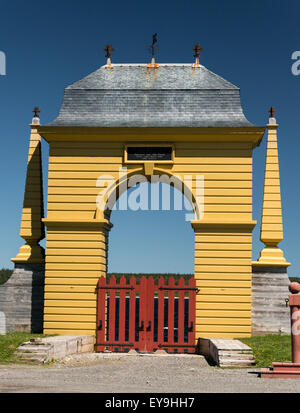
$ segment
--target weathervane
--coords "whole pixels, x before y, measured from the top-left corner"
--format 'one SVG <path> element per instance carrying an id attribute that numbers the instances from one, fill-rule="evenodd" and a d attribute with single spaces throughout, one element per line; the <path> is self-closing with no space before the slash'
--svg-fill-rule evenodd
<path id="1" fill-rule="evenodd" d="M 193 67 L 200 67 L 199 59 L 200 55 L 200 53 L 203 49 L 198 42 L 194 47 L 193 49 L 194 55 L 193 55 L 196 59 L 195 64 L 194 62 Z"/>
<path id="2" fill-rule="evenodd" d="M 106 52 L 105 58 L 106 56 L 107 60 L 106 66 L 112 66 L 111 61 L 112 52 L 115 50 L 111 47 L 113 46 L 109 44 L 107 44 L 105 48 L 104 49 L 105 53 Z"/>
<path id="3" fill-rule="evenodd" d="M 152 55 L 152 59 L 151 64 L 148 64 L 148 67 L 156 68 L 160 66 L 159 65 L 155 63 L 155 54 L 157 47 L 155 45 L 157 42 L 157 33 L 154 33 L 152 36 L 152 45 L 150 47 Z"/>

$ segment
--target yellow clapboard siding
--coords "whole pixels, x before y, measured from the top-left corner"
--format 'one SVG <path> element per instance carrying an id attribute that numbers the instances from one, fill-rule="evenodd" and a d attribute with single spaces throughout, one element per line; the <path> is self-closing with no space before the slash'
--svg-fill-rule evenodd
<path id="1" fill-rule="evenodd" d="M 237 149 L 233 148 L 229 149 L 223 148 L 225 149 L 216 149 L 218 148 L 217 144 L 213 150 L 213 144 L 211 149 L 204 149 L 195 147 L 191 152 L 191 149 L 185 149 L 183 148 L 179 150 L 178 148 L 176 151 L 176 157 L 178 156 L 179 157 L 184 156 L 189 157 L 189 156 L 202 158 L 203 157 L 214 157 L 214 158 L 219 156 L 223 158 L 236 156 L 239 157 L 250 157 L 251 159 L 252 150 L 246 148 L 241 149 Z"/>
<path id="2" fill-rule="evenodd" d="M 196 305 L 196 310 L 199 311 L 206 311 L 208 315 L 210 313 L 214 315 L 215 311 L 229 312 L 237 310 L 246 311 L 250 311 L 251 309 L 251 303 L 231 303 L 233 302 L 225 303 L 223 302 L 218 304 L 219 309 L 221 310 L 216 310 L 216 307 L 214 303 L 206 302 L 197 302 Z"/>
<path id="3" fill-rule="evenodd" d="M 197 249 L 195 252 L 195 257 L 198 258 L 206 258 L 210 257 L 215 258 L 222 258 L 220 257 L 227 258 L 248 258 L 250 259 L 252 255 L 252 251 L 251 250 L 245 251 L 239 251 L 235 250 L 229 251 L 223 251 L 209 250 L 211 251 L 205 250 L 201 250 Z"/>
<path id="4" fill-rule="evenodd" d="M 98 250 L 96 251 L 101 250 L 105 251 L 104 245 L 103 247 L 98 246 L 98 242 L 96 240 L 96 244 L 94 240 L 78 241 L 68 241 L 48 240 L 47 245 L 47 250 L 49 251 L 55 249 L 73 250 L 82 249 L 86 249 L 91 250 L 89 249 Z"/>
<path id="5" fill-rule="evenodd" d="M 96 278 L 98 279 L 103 274 L 101 273 L 97 270 L 92 271 L 88 270 L 79 270 L 81 271 L 73 270 L 65 270 L 61 271 L 53 269 L 48 269 L 47 272 L 47 276 L 50 277 L 61 277 L 62 275 L 67 278 L 69 277 L 74 278 L 80 277 L 85 278 Z"/>
<path id="6" fill-rule="evenodd" d="M 44 316 L 44 322 L 46 326 L 49 322 L 68 322 L 72 323 L 76 322 L 76 323 L 80 322 L 89 324 L 92 323 L 95 325 L 96 321 L 96 315 L 86 315 L 78 314 L 74 315 L 66 314 L 50 314 L 46 313 Z"/>
<path id="7" fill-rule="evenodd" d="M 215 272 L 207 272 L 209 273 L 202 272 L 201 274 L 197 274 L 198 280 L 199 282 L 203 280 L 209 280 L 207 281 L 213 280 L 214 282 L 218 282 L 218 280 L 231 280 L 236 281 L 238 280 L 251 281 L 252 277 L 252 273 L 243 273 L 235 272 L 233 268 L 233 272 L 229 273 Z"/>
<path id="8" fill-rule="evenodd" d="M 199 233 L 195 234 L 195 239 L 196 245 L 199 243 L 203 242 L 212 244 L 217 243 L 222 243 L 226 245 L 231 243 L 232 244 L 236 244 L 237 242 L 241 244 L 251 245 L 252 237 L 249 235 L 236 233 L 236 234 L 232 233 L 224 234 L 215 234 L 206 232 L 202 235 L 199 235 Z M 213 244 L 210 248 L 214 248 Z"/>
<path id="9" fill-rule="evenodd" d="M 95 194 L 89 194 L 82 195 L 68 194 L 60 195 L 48 194 L 48 202 L 51 203 L 60 203 L 58 202 L 65 203 L 94 203 L 96 208 L 97 194 L 102 193 L 102 189 L 98 189 L 98 191 L 95 191 Z M 222 205 L 226 204 L 231 205 L 249 205 L 250 208 L 246 209 L 247 213 L 251 209 L 251 203 L 252 197 L 241 197 L 235 196 L 231 197 L 221 196 L 217 197 L 213 197 L 206 195 L 204 197 L 204 203 L 208 205 L 220 204 Z"/>
<path id="10" fill-rule="evenodd" d="M 252 257 L 242 259 L 234 258 L 230 258 L 216 257 L 202 258 L 204 257 L 198 258 L 196 256 L 195 261 L 195 265 L 206 265 L 210 264 L 217 265 L 227 265 L 238 266 L 236 265 L 243 266 L 249 266 L 250 258 Z"/>
<path id="11" fill-rule="evenodd" d="M 95 329 L 73 329 L 61 328 L 63 329 L 57 328 L 45 328 L 44 330 L 44 334 L 61 335 L 95 335 L 96 331 Z"/>
<path id="12" fill-rule="evenodd" d="M 222 294 L 212 294 L 206 295 L 202 294 L 201 296 L 197 294 L 196 297 L 196 306 L 198 302 L 201 303 L 218 304 L 223 305 L 223 303 L 247 303 L 251 304 L 251 295 L 227 295 L 229 296 Z"/>
<path id="13" fill-rule="evenodd" d="M 86 196 L 84 195 L 96 196 L 100 193 L 102 189 L 98 188 L 94 184 L 94 187 L 73 187 L 75 186 L 68 187 L 52 186 L 48 188 L 48 195 L 75 195 Z M 205 187 L 204 193 L 205 197 L 217 197 L 223 199 L 223 197 L 229 197 L 235 199 L 235 201 L 238 199 L 246 198 L 250 199 L 250 204 L 252 199 L 252 189 L 233 189 L 229 188 L 225 189 L 209 189 Z M 192 185 L 193 190 L 195 190 L 196 186 Z M 278 197 L 278 194 L 273 194 L 277 197 Z"/>
<path id="14" fill-rule="evenodd" d="M 96 162 L 97 163 L 86 164 L 82 163 L 78 164 L 70 163 L 51 163 L 49 166 L 49 171 L 53 172 L 76 172 L 80 171 L 85 172 L 94 172 L 99 174 L 99 176 L 104 174 L 106 175 L 111 173 L 114 176 L 118 176 L 120 166 L 116 164 Z"/>
<path id="15" fill-rule="evenodd" d="M 84 264 L 102 264 L 104 261 L 104 256 L 99 255 L 91 256 L 81 255 L 83 256 L 74 256 L 64 255 L 66 256 L 48 255 L 46 259 L 47 264 L 54 263 L 72 263 L 77 264 L 75 263 Z"/>
<path id="16" fill-rule="evenodd" d="M 195 251 L 204 251 L 202 252 L 209 251 L 212 255 L 214 251 L 234 251 L 235 254 L 238 251 L 252 252 L 251 244 L 247 243 L 246 244 L 242 243 L 214 243 L 200 242 L 196 242 L 195 247 Z"/>
<path id="17" fill-rule="evenodd" d="M 86 188 L 91 187 L 95 188 L 96 186 L 97 178 L 88 179 L 84 179 L 80 178 L 75 179 L 63 177 L 58 179 L 54 178 L 49 179 L 49 188 L 54 187 L 75 187 Z M 205 189 L 213 188 L 222 189 L 252 189 L 252 181 L 248 179 L 246 180 L 230 180 L 224 181 L 212 180 L 205 180 Z"/>
<path id="18" fill-rule="evenodd" d="M 278 216 L 274 215 L 270 216 L 265 215 L 263 218 L 264 223 L 267 224 L 272 224 L 277 223 L 275 224 L 280 224 L 282 223 L 282 219 L 281 215 L 276 215 Z"/>
<path id="19" fill-rule="evenodd" d="M 195 235 L 195 265 L 197 284 L 200 289 L 196 299 L 197 315 L 197 324 L 202 324 L 209 335 L 210 323 L 218 323 L 211 334 L 224 336 L 249 335 L 251 318 L 251 230 L 230 230 L 211 228 Z M 106 274 L 105 235 L 99 236 L 99 228 L 95 231 L 78 231 L 57 226 L 48 228 L 45 297 L 45 331 L 64 333 L 96 331 L 96 322 L 97 294 L 95 288 L 100 276 Z M 243 142 L 237 138 L 235 142 L 214 142 L 211 135 L 208 141 L 202 142 L 176 142 L 174 164 L 157 164 L 160 172 L 173 173 L 183 178 L 185 174 L 204 175 L 204 211 L 206 219 L 216 220 L 247 221 L 252 219 L 252 142 Z M 91 142 L 86 135 L 84 141 L 72 141 L 68 135 L 65 141 L 54 141 L 50 143 L 48 207 L 48 217 L 53 220 L 70 214 L 71 219 L 93 219 L 96 209 L 96 197 L 102 189 L 96 187 L 97 178 L 104 173 L 112 175 L 113 179 L 119 179 L 119 167 L 126 166 L 128 170 L 143 173 L 143 164 L 130 164 L 122 165 L 124 150 L 124 137 L 118 142 L 114 136 L 113 142 L 95 141 L 93 135 Z M 271 183 L 274 179 L 277 168 L 271 165 L 269 169 Z M 237 322 L 243 320 L 247 325 L 247 330 L 243 330 L 245 326 L 238 327 Z M 276 196 L 269 195 L 265 200 L 275 201 L 280 199 Z M 194 178 L 192 188 L 195 193 L 199 185 Z M 220 308 L 216 309 L 216 302 Z M 222 329 L 217 331 L 219 325 Z"/>
<path id="20" fill-rule="evenodd" d="M 197 174 L 205 173 L 210 172 L 230 172 L 234 173 L 239 172 L 245 172 L 252 173 L 252 165 L 250 164 L 235 165 L 229 164 L 221 165 L 213 163 L 214 164 L 200 164 L 189 162 L 182 163 L 178 157 L 177 161 L 176 166 L 173 167 L 173 171 L 183 172 L 197 172 Z M 101 175 L 105 171 L 117 173 L 119 172 L 119 165 L 115 163 L 108 163 L 107 161 L 103 163 L 99 160 L 95 163 L 55 163 L 51 162 L 49 165 L 49 171 L 53 172 L 58 171 L 81 171 L 85 172 L 94 171 L 98 172 Z"/>
<path id="21" fill-rule="evenodd" d="M 181 160 L 177 158 L 177 162 L 172 169 L 174 173 L 178 172 L 179 173 L 187 173 L 192 172 L 198 175 L 210 173 L 235 173 L 233 174 L 240 173 L 252 173 L 252 164 L 246 165 L 222 165 L 214 164 L 210 165 L 204 164 L 181 164 Z"/>
<path id="22" fill-rule="evenodd" d="M 79 271 L 92 270 L 105 271 L 105 265 L 100 263 L 99 264 L 83 263 L 76 263 L 74 264 L 70 263 L 66 264 L 58 263 L 48 263 L 46 260 L 46 270 L 50 269 L 59 270 L 75 270 Z"/>
<path id="23" fill-rule="evenodd" d="M 57 314 L 62 315 L 66 314 L 67 315 L 87 315 L 96 316 L 97 312 L 95 307 L 87 308 L 83 307 L 77 308 L 79 307 L 59 307 L 49 306 L 45 308 L 44 313 L 44 314 L 53 315 Z"/>
<path id="24" fill-rule="evenodd" d="M 99 148 L 95 147 L 91 148 L 60 148 L 50 145 L 49 156 L 65 156 L 66 154 L 70 157 L 75 156 L 100 157 L 108 156 L 112 157 L 116 156 L 117 157 L 122 157 L 124 153 L 123 148 Z"/>
<path id="25" fill-rule="evenodd" d="M 49 171 L 49 179 L 88 179 L 96 181 L 99 177 L 99 172 L 95 171 L 83 172 L 85 171 Z M 214 173 L 215 172 L 206 172 L 204 175 L 206 180 L 216 180 L 220 181 L 229 180 L 252 180 L 252 173 L 248 172 L 233 172 L 235 173 L 221 172 L 222 171 Z M 112 172 L 112 176 L 119 177 L 117 173 L 113 174 Z M 176 173 L 176 169 L 173 169 L 171 172 Z M 185 172 L 191 172 L 186 169 Z"/>
<path id="26" fill-rule="evenodd" d="M 281 201 L 281 197 L 280 193 L 265 193 L 264 196 L 264 201 Z"/>
<path id="27" fill-rule="evenodd" d="M 70 285 L 76 285 L 80 286 L 89 285 L 96 287 L 98 280 L 99 277 L 90 278 L 83 276 L 79 278 L 77 277 L 73 278 L 69 277 L 65 278 L 66 277 L 50 277 L 52 276 L 46 278 L 48 279 L 45 282 L 46 285 L 65 285 L 63 284 Z M 64 275 L 64 274 L 65 273 L 61 274 Z"/>
<path id="28" fill-rule="evenodd" d="M 97 308 L 97 303 L 95 299 L 91 300 L 81 300 L 77 299 L 73 300 L 72 299 L 68 300 L 63 298 L 62 296 L 62 299 L 50 299 L 48 296 L 45 307 L 45 311 L 47 311 L 47 309 L 54 308 L 66 308 L 74 308 L 74 310 L 78 312 L 78 308 L 82 308 L 95 309 Z"/>
<path id="29" fill-rule="evenodd" d="M 45 300 L 53 300 L 51 299 L 60 300 L 58 299 L 67 300 L 87 300 L 91 301 L 92 300 L 96 300 L 96 296 L 95 292 L 93 293 L 78 293 L 54 292 L 45 292 Z"/>
<path id="30" fill-rule="evenodd" d="M 47 321 L 49 322 L 44 322 L 44 328 L 47 329 L 53 329 L 57 328 L 64 329 L 76 329 L 85 330 L 83 329 L 90 330 L 95 330 L 96 326 L 95 322 L 59 322 Z"/>
<path id="31" fill-rule="evenodd" d="M 249 325 L 210 325 L 212 326 L 206 325 L 196 325 L 195 329 L 196 333 L 203 337 L 207 337 L 206 331 L 208 333 L 231 333 L 229 334 L 235 333 L 239 334 L 240 333 L 244 333 L 248 332 L 251 333 L 251 326 Z M 239 335 L 235 337 L 239 337 L 241 335 Z"/>
<path id="32" fill-rule="evenodd" d="M 242 338 L 251 337 L 251 331 L 249 330 L 250 331 L 246 333 L 244 332 L 212 332 L 202 331 L 201 334 L 198 334 L 202 337 L 209 338 Z"/>
<path id="33" fill-rule="evenodd" d="M 215 325 L 224 326 L 251 326 L 251 319 L 250 314 L 246 315 L 246 318 L 232 318 L 214 317 L 216 318 L 208 317 L 199 317 L 198 312 L 197 315 L 197 323 L 201 324 L 203 326 L 207 325 L 211 326 Z"/>
<path id="34" fill-rule="evenodd" d="M 201 287 L 200 285 L 198 294 L 197 295 L 202 301 L 202 296 L 215 295 L 219 295 L 217 294 L 224 295 L 237 295 L 235 296 L 244 295 L 251 295 L 251 291 L 248 287 L 243 288 L 217 287 L 213 287 L 215 288 L 209 287 Z M 197 286 L 198 288 L 198 282 L 197 284 L 196 282 Z"/>
<path id="35" fill-rule="evenodd" d="M 95 283 L 91 285 L 76 285 L 56 284 L 48 284 L 48 282 L 45 286 L 45 292 L 58 292 L 56 291 L 67 293 L 95 293 L 96 284 Z"/>
<path id="36" fill-rule="evenodd" d="M 47 235 L 47 241 L 79 241 L 87 241 L 92 242 L 96 245 L 103 241 L 104 238 L 102 233 L 98 232 L 90 233 L 79 233 L 74 231 L 63 233 L 65 232 L 60 232 L 50 231 L 48 228 Z"/>
<path id="37" fill-rule="evenodd" d="M 276 223 L 266 223 L 265 219 L 262 220 L 262 221 L 264 224 L 264 232 L 271 231 L 275 231 L 275 232 L 279 230 L 283 231 L 283 227 L 281 222 Z"/>
<path id="38" fill-rule="evenodd" d="M 199 288 L 208 287 L 213 288 L 217 286 L 219 288 L 251 288 L 252 283 L 251 280 L 218 280 L 216 283 L 216 280 L 204 280 L 200 279 L 202 280 L 197 280 L 197 288 Z"/>
<path id="39" fill-rule="evenodd" d="M 51 248 L 48 243 L 47 250 L 47 256 L 85 256 L 102 257 L 106 255 L 106 252 L 104 246 L 101 248 L 81 248 L 79 247 L 75 249 L 76 248 L 56 248 L 55 249 L 56 245 L 55 246 Z"/>
<path id="40" fill-rule="evenodd" d="M 238 272 L 246 272 L 246 273 L 251 271 L 251 266 L 247 265 L 242 266 L 234 265 L 236 266 L 230 265 L 216 265 L 210 264 L 212 265 L 199 264 L 195 264 L 195 275 L 199 273 L 206 272 L 218 272 L 216 271 L 223 272 L 228 272 L 230 273 L 235 271 Z"/>

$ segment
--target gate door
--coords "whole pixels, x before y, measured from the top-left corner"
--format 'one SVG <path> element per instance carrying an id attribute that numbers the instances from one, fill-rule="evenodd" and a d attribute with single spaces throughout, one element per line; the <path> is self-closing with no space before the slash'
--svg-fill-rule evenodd
<path id="1" fill-rule="evenodd" d="M 176 285 L 173 277 L 169 277 L 167 284 L 162 276 L 155 284 L 153 277 L 141 277 L 138 284 L 136 279 L 133 275 L 127 283 L 123 275 L 118 283 L 113 275 L 108 282 L 104 276 L 99 278 L 98 288 L 97 335 L 96 351 L 103 351 L 107 349 L 111 351 L 127 351 L 134 349 L 140 352 L 152 352 L 158 349 L 164 349 L 169 352 L 182 353 L 195 353 L 195 303 L 196 289 L 194 277 L 189 280 L 187 285 L 182 276 Z"/>

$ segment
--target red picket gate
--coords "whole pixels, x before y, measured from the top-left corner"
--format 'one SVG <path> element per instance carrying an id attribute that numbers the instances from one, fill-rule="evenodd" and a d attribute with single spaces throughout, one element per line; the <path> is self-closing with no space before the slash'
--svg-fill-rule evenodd
<path id="1" fill-rule="evenodd" d="M 98 301 L 97 324 L 98 328 L 97 335 L 96 351 L 103 351 L 107 349 L 111 351 L 126 351 L 134 349 L 141 352 L 152 352 L 158 349 L 164 349 L 170 352 L 187 353 L 195 353 L 195 308 L 196 286 L 194 278 L 190 278 L 186 286 L 183 276 L 176 285 L 173 277 L 169 277 L 168 284 L 161 276 L 156 284 L 152 276 L 147 278 L 143 276 L 138 283 L 133 275 L 127 284 L 125 276 L 121 276 L 119 284 L 113 275 L 108 283 L 105 277 L 100 277 L 98 284 Z"/>

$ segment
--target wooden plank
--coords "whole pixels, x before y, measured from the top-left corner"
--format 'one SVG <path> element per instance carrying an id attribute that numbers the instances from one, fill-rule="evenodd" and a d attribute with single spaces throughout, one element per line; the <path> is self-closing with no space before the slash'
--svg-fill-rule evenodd
<path id="1" fill-rule="evenodd" d="M 125 325 L 126 305 L 126 291 L 124 288 L 120 288 L 119 297 L 119 342 L 124 343 L 125 341 Z M 120 280 L 120 287 L 126 287 L 126 279 L 123 275 Z"/>
<path id="2" fill-rule="evenodd" d="M 164 278 L 161 276 L 158 281 L 158 334 L 158 345 L 164 343 L 164 294 L 164 290 L 160 289 L 160 288 L 164 286 L 165 282 L 164 283 Z"/>
<path id="3" fill-rule="evenodd" d="M 194 345 L 195 341 L 196 316 L 196 291 L 194 290 L 190 290 L 188 294 L 189 299 L 188 316 L 188 328 L 189 326 L 188 335 L 188 344 L 190 345 Z M 189 287 L 192 288 L 196 288 L 196 280 L 192 277 L 189 281 Z M 189 348 L 188 352 L 194 353 L 196 351 L 193 349 Z"/>
<path id="4" fill-rule="evenodd" d="M 116 322 L 116 290 L 114 289 L 109 289 L 109 322 L 108 337 L 108 341 L 111 342 L 115 342 Z M 109 281 L 109 287 L 115 287 L 116 285 L 116 280 L 115 276 L 112 276 Z"/>
<path id="5" fill-rule="evenodd" d="M 154 280 L 152 276 L 147 278 L 147 299 L 146 303 L 147 309 L 147 328 L 146 326 L 147 342 L 146 347 L 148 352 L 153 352 L 154 346 Z"/>
<path id="6" fill-rule="evenodd" d="M 145 276 L 143 276 L 140 280 L 140 296 L 139 300 L 140 304 L 140 315 L 139 319 L 140 321 L 139 342 L 139 350 L 143 352 L 147 352 L 147 330 L 146 332 L 147 324 L 147 280 Z"/>
<path id="7" fill-rule="evenodd" d="M 178 344 L 180 345 L 184 345 L 184 327 L 185 307 L 185 291 L 183 290 L 178 290 Z M 183 277 L 180 277 L 178 284 L 179 289 L 180 288 L 184 288 L 185 286 L 185 281 Z M 184 350 L 182 347 L 178 347 L 177 351 L 182 354 Z"/>
<path id="8" fill-rule="evenodd" d="M 134 288 L 130 290 L 129 295 L 130 299 L 129 300 L 129 342 L 132 343 L 136 343 L 135 333 L 136 323 L 136 277 L 132 276 L 129 283 L 131 288 L 132 287 Z"/>
<path id="9" fill-rule="evenodd" d="M 99 289 L 98 290 L 98 298 L 97 319 L 97 342 L 100 343 L 104 343 L 105 341 L 105 332 L 106 328 L 105 321 L 105 316 L 106 294 L 106 290 L 103 288 Z M 103 276 L 99 278 L 98 287 L 105 287 L 106 285 L 106 278 Z M 97 346 L 96 351 L 104 351 L 105 347 L 104 345 L 102 346 Z"/>
<path id="10" fill-rule="evenodd" d="M 174 299 L 175 295 L 174 294 L 174 290 L 169 290 L 168 293 L 168 344 L 170 345 L 174 345 Z M 168 287 L 174 288 L 175 286 L 175 282 L 173 277 L 170 277 L 168 281 Z"/>

